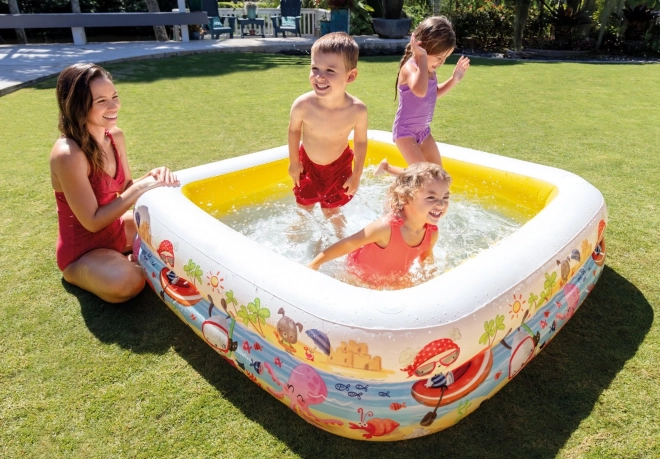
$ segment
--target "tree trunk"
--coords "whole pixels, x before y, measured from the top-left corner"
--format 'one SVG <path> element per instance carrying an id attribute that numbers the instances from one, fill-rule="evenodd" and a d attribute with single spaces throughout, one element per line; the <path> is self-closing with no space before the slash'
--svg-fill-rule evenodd
<path id="1" fill-rule="evenodd" d="M 24 29 L 15 29 L 17 40 L 20 43 L 27 44 L 27 38 Z M 18 6 L 17 0 L 9 0 L 8 2 L 10 14 L 21 14 Z"/>
<path id="2" fill-rule="evenodd" d="M 513 45 L 515 51 L 522 51 L 522 42 L 524 30 L 525 25 L 528 18 L 530 6 L 531 6 L 531 0 L 516 0 L 515 13 L 515 17 L 513 39 Z"/>
<path id="3" fill-rule="evenodd" d="M 606 0 L 600 17 L 601 25 L 596 45 L 596 50 L 600 49 L 605 32 L 608 25 L 611 14 L 614 10 L 619 14 L 623 7 L 623 0 Z"/>
<path id="4" fill-rule="evenodd" d="M 168 37 L 166 31 L 165 26 L 153 26 L 154 30 L 157 41 L 168 41 Z M 145 0 L 147 5 L 148 11 L 151 12 L 160 12 L 159 6 L 157 0 Z"/>

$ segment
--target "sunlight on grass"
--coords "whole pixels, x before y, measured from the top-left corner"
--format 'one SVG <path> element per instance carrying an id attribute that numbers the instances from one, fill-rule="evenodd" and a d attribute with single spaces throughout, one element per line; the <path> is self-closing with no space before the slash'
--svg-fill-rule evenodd
<path id="1" fill-rule="evenodd" d="M 660 222 L 658 207 L 660 140 L 660 66 L 654 65 L 527 63 L 474 59 L 465 80 L 438 103 L 432 129 L 436 140 L 566 169 L 583 177 L 602 191 L 609 209 L 607 267 L 600 281 L 565 330 L 509 385 L 455 427 L 422 439 L 388 445 L 357 442 L 327 434 L 305 422 L 230 366 L 167 309 L 155 293 L 147 289 L 128 305 L 111 306 L 63 282 L 55 262 L 56 212 L 49 176 L 48 153 L 58 134 L 53 79 L 0 98 L 0 221 L 0 281 L 0 346 L 2 353 L 0 376 L 0 457 L 422 457 L 441 454 L 448 457 L 652 457 L 660 454 L 660 428 L 657 419 L 660 403 L 660 333 L 653 320 L 660 304 Z M 286 144 L 289 107 L 295 98 L 308 90 L 308 57 L 218 53 L 110 65 L 123 105 L 118 125 L 126 132 L 129 157 L 134 177 L 162 164 L 177 170 Z M 368 105 L 371 129 L 390 130 L 396 106 L 393 96 L 399 57 L 362 58 L 358 78 L 348 89 Z M 456 55 L 438 71 L 440 80 L 450 77 Z"/>

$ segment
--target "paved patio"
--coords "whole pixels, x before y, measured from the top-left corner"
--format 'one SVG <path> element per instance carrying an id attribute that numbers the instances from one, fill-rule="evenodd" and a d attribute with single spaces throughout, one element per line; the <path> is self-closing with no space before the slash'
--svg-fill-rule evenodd
<path id="1" fill-rule="evenodd" d="M 100 64 L 210 52 L 256 52 L 260 53 L 309 52 L 316 37 L 295 37 L 279 38 L 269 37 L 267 38 L 242 38 L 211 40 L 207 39 L 192 41 L 186 43 L 178 41 L 158 42 L 154 41 L 140 42 L 92 43 L 80 46 L 68 44 L 0 45 L 0 97 L 46 78 L 57 74 L 68 65 L 81 62 L 92 62 Z M 355 38 L 362 51 L 401 51 L 409 40 L 405 39 L 381 39 L 375 36 L 359 36 Z"/>

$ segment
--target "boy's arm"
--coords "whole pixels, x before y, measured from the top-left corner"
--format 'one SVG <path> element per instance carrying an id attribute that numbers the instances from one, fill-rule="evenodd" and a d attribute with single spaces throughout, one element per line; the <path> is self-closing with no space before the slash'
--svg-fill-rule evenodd
<path id="1" fill-rule="evenodd" d="M 367 225 L 365 228 L 352 235 L 337 242 L 319 253 L 307 266 L 317 271 L 322 264 L 347 254 L 356 250 L 371 242 L 375 242 L 383 244 L 387 244 L 390 238 L 391 230 L 388 217 L 382 217 Z"/>
<path id="2" fill-rule="evenodd" d="M 366 155 L 368 141 L 367 136 L 368 117 L 366 106 L 360 102 L 357 109 L 358 113 L 353 135 L 354 144 L 353 148 L 354 154 L 354 162 L 352 174 L 343 185 L 347 195 L 354 196 L 359 187 L 361 176 L 363 172 Z"/>
<path id="3" fill-rule="evenodd" d="M 299 186 L 300 178 L 303 168 L 299 155 L 300 143 L 302 135 L 302 109 L 299 100 L 296 100 L 292 106 L 290 114 L 290 120 L 288 128 L 288 144 L 290 165 L 289 166 L 288 172 L 294 182 L 295 186 Z"/>
<path id="4" fill-rule="evenodd" d="M 469 57 L 461 56 L 458 61 L 456 65 L 451 78 L 442 83 L 437 85 L 437 98 L 441 97 L 451 90 L 458 82 L 462 80 L 470 64 Z"/>

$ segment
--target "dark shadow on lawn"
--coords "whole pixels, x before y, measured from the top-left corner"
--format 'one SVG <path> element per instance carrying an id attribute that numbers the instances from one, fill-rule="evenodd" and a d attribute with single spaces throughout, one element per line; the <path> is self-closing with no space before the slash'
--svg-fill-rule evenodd
<path id="1" fill-rule="evenodd" d="M 114 80 L 119 83 L 152 82 L 162 80 L 174 80 L 182 78 L 189 78 L 228 75 L 234 73 L 260 72 L 280 66 L 301 66 L 301 81 L 305 81 L 310 63 L 309 55 L 303 54 L 299 55 L 229 52 L 209 52 L 200 54 L 162 58 L 146 58 L 142 60 L 120 63 L 100 64 L 112 73 Z M 543 61 L 487 58 L 471 57 L 471 66 L 504 66 L 521 65 L 530 63 L 545 64 L 555 64 L 566 63 L 566 61 Z M 386 56 L 362 56 L 360 61 L 382 63 L 398 63 L 402 55 L 390 55 Z M 56 76 L 32 85 L 36 89 L 46 89 L 51 90 L 55 88 Z M 457 53 L 451 56 L 445 65 L 454 66 L 461 55 Z M 614 63 L 606 61 L 596 63 L 592 61 L 582 63 L 597 65 Z M 236 80 L 237 85 L 245 84 L 246 80 Z M 628 64 L 641 64 L 633 62 L 624 62 Z"/>
<path id="2" fill-rule="evenodd" d="M 653 311 L 646 299 L 636 287 L 610 268 L 606 267 L 596 287 L 561 333 L 512 381 L 490 400 L 454 427 L 420 439 L 386 444 L 354 441 L 331 435 L 307 423 L 243 376 L 200 339 L 164 305 L 153 291 L 147 289 L 127 306 L 98 305 L 98 299 L 73 287 L 66 289 L 80 298 L 82 315 L 89 329 L 103 342 L 114 342 L 131 351 L 161 353 L 172 347 L 227 400 L 302 457 L 419 457 L 441 455 L 445 457 L 524 457 L 537 458 L 554 457 L 583 420 L 588 417 L 601 393 L 608 387 L 627 361 L 635 354 L 653 322 Z"/>
<path id="3" fill-rule="evenodd" d="M 184 78 L 219 76 L 242 72 L 261 72 L 280 66 L 300 66 L 302 82 L 306 79 L 310 63 L 309 56 L 289 56 L 280 54 L 243 53 L 227 52 L 218 52 L 200 54 L 147 59 L 125 63 L 99 64 L 112 74 L 115 81 L 119 83 L 152 82 L 162 80 L 174 80 Z M 54 89 L 56 84 L 56 76 L 48 80 L 34 84 L 34 89 Z M 243 80 L 237 80 L 236 85 L 244 85 L 249 82 Z"/>

